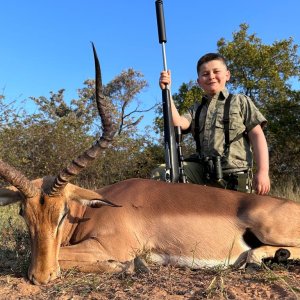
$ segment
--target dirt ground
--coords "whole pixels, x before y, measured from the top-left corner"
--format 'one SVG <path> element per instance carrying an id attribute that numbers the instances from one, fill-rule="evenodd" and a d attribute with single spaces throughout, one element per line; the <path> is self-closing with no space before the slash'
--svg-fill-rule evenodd
<path id="1" fill-rule="evenodd" d="M 57 299 L 61 300 L 74 299 L 159 299 L 179 300 L 187 299 L 300 299 L 300 262 L 292 262 L 284 266 L 276 265 L 269 266 L 268 263 L 263 269 L 253 271 L 222 269 L 193 270 L 166 266 L 149 265 L 150 273 L 128 274 L 90 274 L 80 273 L 75 270 L 63 272 L 62 277 L 45 286 L 36 286 L 27 281 L 25 271 L 10 270 L 7 266 L 0 269 L 0 299 L 6 300 L 15 299 Z"/>

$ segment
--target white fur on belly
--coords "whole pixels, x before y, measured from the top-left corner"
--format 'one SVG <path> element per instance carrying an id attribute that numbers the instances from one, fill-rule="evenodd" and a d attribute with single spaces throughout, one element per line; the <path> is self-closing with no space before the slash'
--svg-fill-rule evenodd
<path id="1" fill-rule="evenodd" d="M 226 258 L 222 260 L 206 259 L 199 259 L 191 257 L 175 256 L 174 255 L 160 254 L 151 253 L 150 260 L 155 263 L 163 265 L 167 265 L 168 264 L 181 267 L 188 267 L 194 269 L 213 267 L 226 267 L 230 265 L 232 265 L 238 262 L 241 258 L 242 257 L 234 257 Z"/>

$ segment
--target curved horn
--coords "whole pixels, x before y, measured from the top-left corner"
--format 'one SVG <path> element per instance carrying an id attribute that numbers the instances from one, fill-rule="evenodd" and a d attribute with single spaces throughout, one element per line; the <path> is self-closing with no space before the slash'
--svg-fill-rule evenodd
<path id="1" fill-rule="evenodd" d="M 15 169 L 15 168 L 0 160 L 0 176 L 12 185 L 16 187 L 26 198 L 30 198 L 35 196 L 37 194 L 38 190 L 32 183 L 31 181 L 27 179 L 24 175 Z"/>
<path id="2" fill-rule="evenodd" d="M 49 192 L 49 196 L 54 196 L 60 194 L 69 181 L 77 175 L 92 161 L 99 155 L 101 151 L 107 148 L 113 137 L 115 133 L 115 130 L 112 122 L 112 118 L 109 111 L 109 106 L 106 98 L 103 94 L 102 87 L 102 83 L 100 66 L 95 47 L 92 42 L 95 64 L 95 71 L 96 75 L 95 84 L 96 92 L 95 90 L 97 107 L 100 115 L 103 127 L 103 133 L 99 140 L 96 141 L 96 143 L 82 154 L 72 161 L 70 165 L 59 173 L 55 179 L 53 184 Z"/>

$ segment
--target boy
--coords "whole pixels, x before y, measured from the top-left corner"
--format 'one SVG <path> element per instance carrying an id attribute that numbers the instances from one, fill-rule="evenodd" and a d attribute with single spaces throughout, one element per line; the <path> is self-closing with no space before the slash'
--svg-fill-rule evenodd
<path id="1" fill-rule="evenodd" d="M 197 65 L 198 83 L 205 93 L 201 103 L 195 103 L 188 113 L 180 115 L 171 99 L 171 107 L 174 126 L 180 126 L 183 131 L 192 133 L 196 141 L 198 162 L 185 162 L 185 172 L 189 182 L 213 185 L 217 183 L 226 188 L 239 190 L 250 191 L 247 185 L 252 184 L 249 180 L 253 165 L 252 148 L 256 164 L 256 172 L 253 179 L 253 187 L 257 194 L 263 195 L 268 193 L 270 189 L 268 149 L 267 144 L 262 128 L 266 124 L 266 120 L 256 107 L 249 97 L 241 94 L 232 95 L 227 92 L 226 83 L 230 78 L 230 72 L 227 68 L 225 60 L 222 56 L 216 53 L 208 53 L 199 59 Z M 171 71 L 162 71 L 159 83 L 162 90 L 171 83 Z M 215 170 L 222 173 L 221 178 L 215 178 Z M 225 104 L 227 98 L 230 98 L 229 104 Z M 224 116 L 226 109 L 228 116 Z"/>

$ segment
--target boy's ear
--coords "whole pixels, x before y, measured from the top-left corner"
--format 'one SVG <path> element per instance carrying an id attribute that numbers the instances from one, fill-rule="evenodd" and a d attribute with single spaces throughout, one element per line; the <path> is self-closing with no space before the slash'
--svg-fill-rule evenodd
<path id="1" fill-rule="evenodd" d="M 230 79 L 230 77 L 231 75 L 229 70 L 227 70 L 226 79 L 228 82 Z"/>

